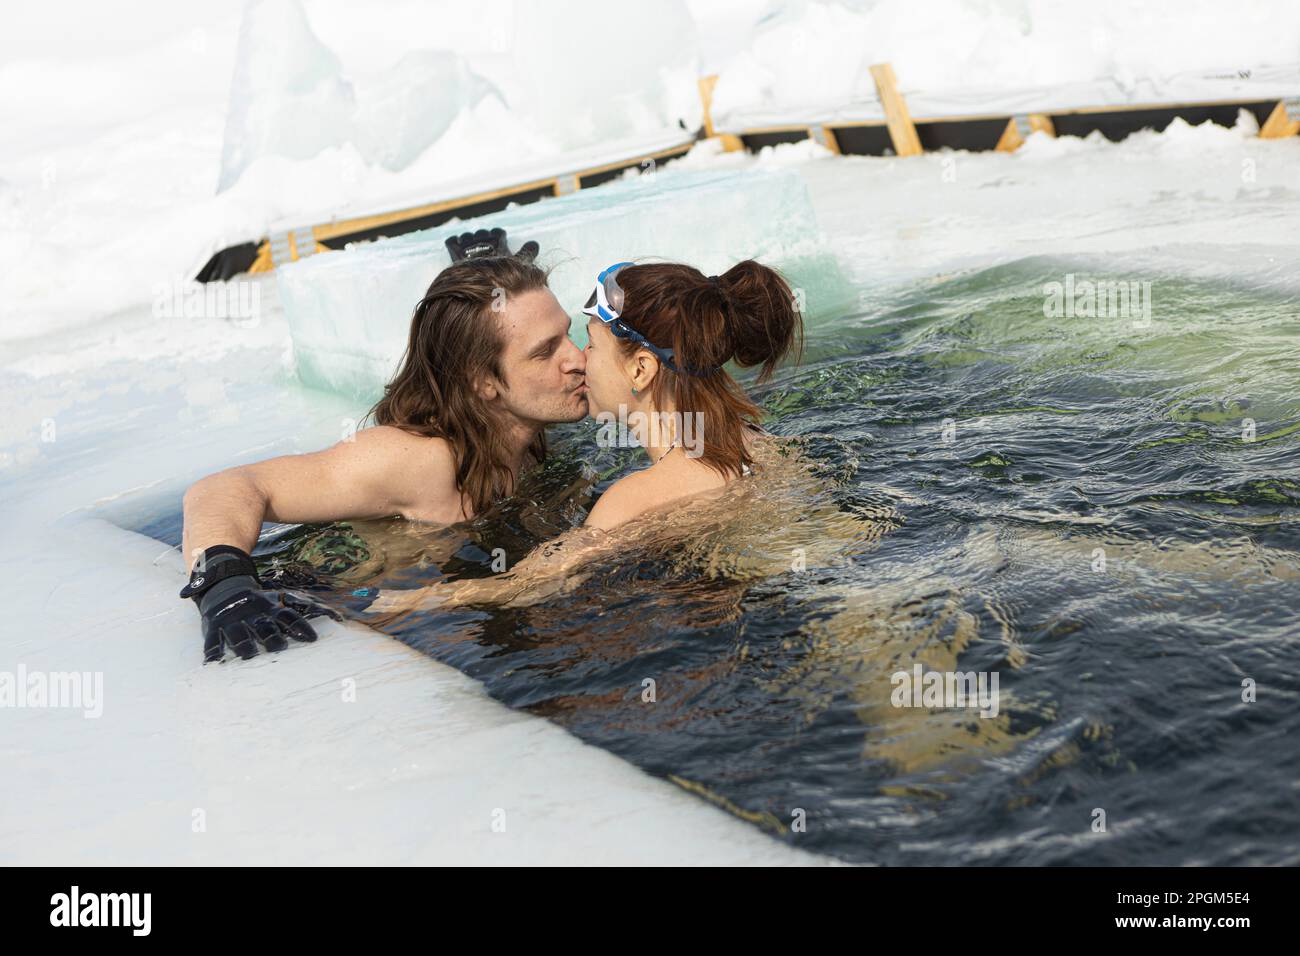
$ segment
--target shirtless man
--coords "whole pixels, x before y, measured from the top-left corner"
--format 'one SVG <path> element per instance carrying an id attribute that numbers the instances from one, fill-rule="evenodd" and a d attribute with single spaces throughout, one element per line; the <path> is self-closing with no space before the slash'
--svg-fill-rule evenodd
<path id="1" fill-rule="evenodd" d="M 376 425 L 324 451 L 276 458 L 219 472 L 194 483 L 184 497 L 183 551 L 191 563 L 191 580 L 180 596 L 194 599 L 201 615 L 206 661 L 221 660 L 227 647 L 243 659 L 287 646 L 287 638 L 311 642 L 316 636 L 307 617 L 333 613 L 288 594 L 262 591 L 250 556 L 264 522 L 300 523 L 397 516 L 445 524 L 469 519 L 512 491 L 521 472 L 546 456 L 544 428 L 549 424 L 582 420 L 588 413 L 584 354 L 568 337 L 570 319 L 547 286 L 547 274 L 534 264 L 535 242 L 510 255 L 502 229 L 448 240 L 454 264 L 440 272 L 414 310 L 406 354 L 372 414 Z"/>

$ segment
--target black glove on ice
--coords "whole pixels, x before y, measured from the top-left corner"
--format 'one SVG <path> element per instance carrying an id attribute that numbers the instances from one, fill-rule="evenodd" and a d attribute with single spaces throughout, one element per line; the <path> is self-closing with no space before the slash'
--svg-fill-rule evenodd
<path id="1" fill-rule="evenodd" d="M 302 642 L 315 642 L 317 635 L 306 619 L 322 615 L 341 620 L 337 612 L 304 598 L 285 593 L 265 592 L 261 588 L 251 556 L 234 546 L 218 545 L 205 550 L 191 575 L 190 581 L 180 593 L 181 598 L 193 598 L 202 616 L 205 662 L 220 661 L 227 646 L 242 659 L 249 659 L 257 654 L 259 643 L 266 651 L 279 651 L 287 646 L 286 637 Z"/>
<path id="2" fill-rule="evenodd" d="M 453 263 L 471 259 L 494 257 L 507 257 L 512 255 L 507 242 L 505 230 L 498 227 L 490 230 L 482 229 L 472 232 L 468 232 L 448 238 L 445 243 Z M 523 244 L 514 256 L 526 262 L 530 262 L 534 260 L 539 251 L 538 242 L 528 241 Z"/>

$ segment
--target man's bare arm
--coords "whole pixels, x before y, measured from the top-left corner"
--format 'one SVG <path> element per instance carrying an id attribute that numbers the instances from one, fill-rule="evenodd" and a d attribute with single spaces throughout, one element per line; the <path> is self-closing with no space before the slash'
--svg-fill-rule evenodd
<path id="1" fill-rule="evenodd" d="M 299 523 L 400 515 L 449 523 L 461 520 L 460 495 L 455 483 L 455 459 L 445 440 L 416 437 L 393 427 L 381 426 L 359 432 L 354 439 L 315 453 L 282 457 L 222 471 L 193 484 L 184 497 L 183 549 L 188 565 L 205 549 L 222 543 L 252 553 L 264 521 Z"/>

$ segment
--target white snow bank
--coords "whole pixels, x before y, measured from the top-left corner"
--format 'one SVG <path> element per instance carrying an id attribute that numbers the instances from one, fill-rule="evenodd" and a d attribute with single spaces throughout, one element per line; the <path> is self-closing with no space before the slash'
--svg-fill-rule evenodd
<path id="1" fill-rule="evenodd" d="M 793 120 L 868 120 L 880 117 L 869 65 L 890 61 L 914 118 L 1126 104 L 1294 95 L 1300 75 L 1300 6 L 1285 0 L 1233 4 L 1212 0 L 1160 0 L 1139 4 L 1117 0 L 1068 5 L 1046 0 L 994 3 L 957 0 L 818 3 L 798 0 L 773 7 L 754 28 L 750 45 L 722 64 L 714 94 L 714 119 L 721 129 L 753 128 Z"/>
<path id="2" fill-rule="evenodd" d="M 155 19 L 143 31 L 124 19 L 101 27 L 101 43 L 58 59 L 58 45 L 36 45 L 41 57 L 17 55 L 0 66 L 0 341 L 13 342 L 59 328 L 72 328 L 151 301 L 158 286 L 192 277 L 214 250 L 265 236 L 271 224 L 287 217 L 300 226 L 305 210 L 381 206 L 397 195 L 426 196 L 448 182 L 562 157 L 572 149 L 603 149 L 620 138 L 683 141 L 679 118 L 699 125 L 691 22 L 680 3 L 614 13 L 596 3 L 515 12 L 514 4 L 398 3 L 385 7 L 281 0 L 251 9 L 272 15 L 271 44 L 256 29 L 238 60 L 239 8 L 197 12 L 168 5 L 146 11 Z M 17 28 L 54 29 L 49 20 L 28 12 L 13 21 Z M 609 43 L 620 22 L 636 30 L 631 46 Z"/>
<path id="3" fill-rule="evenodd" d="M 941 151 L 908 158 L 847 157 L 802 166 L 823 229 L 835 243 L 847 275 L 863 289 L 864 305 L 900 286 L 1040 255 L 1094 261 L 1103 273 L 1156 276 L 1165 272 L 1273 288 L 1300 295 L 1296 230 L 1292 218 L 1300 209 L 1300 139 L 1259 140 L 1252 116 L 1243 112 L 1232 130 L 1208 122 L 1193 126 L 1177 119 L 1163 132 L 1141 131 L 1116 144 L 1096 132 L 1085 138 L 1034 135 L 1014 154 Z"/>
<path id="4" fill-rule="evenodd" d="M 1066 101 L 1130 102 L 1172 95 L 1203 98 L 1242 84 L 1262 96 L 1272 67 L 1300 62 L 1300 8 L 1286 0 L 1127 4 L 1112 0 L 1076 7 L 1040 0 L 948 0 L 919 6 L 902 0 L 830 3 L 696 0 L 682 4 L 552 4 L 399 0 L 361 6 L 341 0 L 304 0 L 282 62 L 308 90 L 267 79 L 268 103 L 236 80 L 239 7 L 135 0 L 128 15 L 62 0 L 9 10 L 0 47 L 0 343 L 92 322 L 151 301 L 158 285 L 192 277 L 214 250 L 264 236 L 277 220 L 303 226 L 308 210 L 331 215 L 431 194 L 453 181 L 534 164 L 559 165 L 570 150 L 681 134 L 699 125 L 698 76 L 720 71 L 714 114 L 747 128 L 766 118 L 812 120 L 876 109 L 867 64 L 891 59 L 916 114 L 979 110 L 999 95 L 1018 110 L 1053 106 L 1035 91 L 1059 90 Z M 329 106 L 283 145 L 295 158 L 272 149 L 281 133 L 264 125 L 288 103 Z M 232 186 L 216 196 L 229 119 L 248 165 Z M 452 92 L 437 100 L 416 93 L 436 85 Z M 477 76 L 500 93 L 482 96 Z M 356 102 L 348 121 L 345 83 Z"/>
<path id="5" fill-rule="evenodd" d="M 251 0 L 246 7 L 240 31 L 225 130 L 218 192 L 229 188 L 256 157 L 277 154 L 291 159 L 308 159 L 347 136 L 356 104 L 353 86 L 342 75 L 341 62 L 315 37 L 297 0 Z"/>
<path id="6" fill-rule="evenodd" d="M 175 596 L 184 579 L 177 560 L 155 565 L 163 548 L 156 542 L 91 519 L 68 527 L 63 542 L 45 542 L 3 562 L 7 624 L 0 642 L 0 670 L 101 674 L 101 716 L 86 718 L 83 708 L 0 709 L 7 781 L 0 793 L 0 861 L 7 865 L 366 864 L 826 864 L 824 860 L 786 847 L 744 823 L 539 719 L 492 702 L 474 681 L 384 636 L 359 627 L 324 623 L 318 643 L 246 662 L 202 666 L 196 612 Z"/>
<path id="7" fill-rule="evenodd" d="M 842 3 L 692 0 L 689 4 L 532 4 L 407 0 L 358 7 L 343 0 L 303 0 L 300 18 L 281 0 L 276 56 L 238 57 L 239 8 L 136 0 L 129 16 L 62 0 L 9 10 L 0 44 L 0 340 L 9 343 L 148 304 L 159 285 L 192 276 L 217 248 L 261 238 L 277 220 L 304 226 L 308 213 L 392 207 L 394 195 L 424 197 L 468 176 L 504 183 L 507 171 L 529 165 L 561 165 L 568 152 L 682 134 L 699 124 L 698 75 L 720 72 L 714 116 L 739 127 L 873 115 L 877 108 L 866 65 L 891 59 L 917 115 L 978 111 L 994 103 L 1024 109 L 1185 96 L 1273 95 L 1268 67 L 1300 62 L 1300 7 L 1285 1 L 1122 4 L 1115 0 L 1074 8 L 1038 0 Z M 244 172 L 218 196 L 224 149 Z"/>
<path id="8" fill-rule="evenodd" d="M 368 163 L 394 171 L 404 169 L 447 130 L 457 116 L 493 90 L 492 85 L 469 68 L 464 58 L 448 50 L 411 50 L 388 69 L 353 82 L 346 79 L 340 59 L 317 38 L 297 0 L 255 0 L 247 6 L 240 30 L 223 146 L 219 192 L 230 188 L 258 157 L 277 156 L 293 160 L 309 160 L 328 148 L 352 144 Z"/>

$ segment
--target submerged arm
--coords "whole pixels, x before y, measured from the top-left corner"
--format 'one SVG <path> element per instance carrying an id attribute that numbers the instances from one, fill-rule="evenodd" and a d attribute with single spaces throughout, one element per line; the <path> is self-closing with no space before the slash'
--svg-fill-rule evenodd
<path id="1" fill-rule="evenodd" d="M 386 591 L 367 610 L 385 615 L 374 623 L 383 623 L 399 615 L 422 608 L 480 604 L 514 607 L 530 606 L 555 594 L 570 591 L 587 578 L 578 571 L 585 565 L 616 550 L 620 541 L 609 531 L 647 510 L 642 473 L 634 473 L 614 483 L 600 498 L 590 512 L 583 527 L 569 531 L 533 550 L 511 570 L 486 578 L 457 582 L 440 582 L 421 589 Z"/>
<path id="2" fill-rule="evenodd" d="M 566 533 L 533 550 L 512 569 L 492 577 L 460 582 L 456 585 L 454 602 L 527 606 L 558 593 L 567 593 L 587 578 L 581 571 L 584 566 L 614 550 L 615 542 L 605 531 L 584 527 Z"/>
<path id="3" fill-rule="evenodd" d="M 367 610 L 385 615 L 381 622 L 411 611 L 438 606 L 449 607 L 472 604 L 523 607 L 537 603 L 555 594 L 569 591 L 587 577 L 577 572 L 587 563 L 614 550 L 616 544 L 609 534 L 599 529 L 584 527 L 565 533 L 531 552 L 510 570 L 485 578 L 454 582 L 439 582 L 423 588 L 404 590 L 386 590 Z"/>

